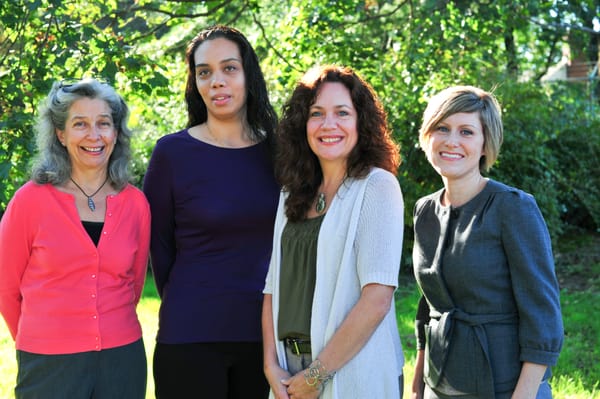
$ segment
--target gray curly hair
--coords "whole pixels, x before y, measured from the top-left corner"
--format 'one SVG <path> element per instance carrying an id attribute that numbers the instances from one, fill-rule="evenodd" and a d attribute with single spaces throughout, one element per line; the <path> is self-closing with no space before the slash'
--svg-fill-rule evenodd
<path id="1" fill-rule="evenodd" d="M 62 184 L 70 178 L 71 172 L 71 162 L 69 154 L 57 137 L 56 130 L 64 130 L 70 107 L 76 101 L 82 98 L 100 99 L 106 102 L 110 107 L 112 116 L 117 132 L 117 140 L 108 164 L 108 175 L 114 187 L 120 191 L 130 180 L 129 164 L 131 156 L 130 141 L 132 133 L 128 127 L 129 109 L 121 96 L 108 84 L 95 79 L 87 78 L 68 85 L 63 81 L 54 83 L 48 95 L 41 105 L 35 129 L 37 144 L 37 153 L 32 166 L 32 180 L 39 184 L 50 183 L 54 185 Z"/>

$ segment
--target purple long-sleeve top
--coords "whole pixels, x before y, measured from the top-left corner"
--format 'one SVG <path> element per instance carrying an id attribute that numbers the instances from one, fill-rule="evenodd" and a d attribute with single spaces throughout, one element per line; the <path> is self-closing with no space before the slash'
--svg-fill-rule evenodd
<path id="1" fill-rule="evenodd" d="M 144 191 L 149 201 L 152 215 L 151 256 L 153 273 L 161 301 L 157 342 L 170 344 L 200 342 L 257 342 L 261 340 L 261 319 L 262 293 L 271 252 L 273 228 L 279 192 L 265 143 L 260 143 L 249 147 L 236 149 L 216 147 L 191 137 L 186 129 L 160 138 L 154 149 L 144 181 Z"/>

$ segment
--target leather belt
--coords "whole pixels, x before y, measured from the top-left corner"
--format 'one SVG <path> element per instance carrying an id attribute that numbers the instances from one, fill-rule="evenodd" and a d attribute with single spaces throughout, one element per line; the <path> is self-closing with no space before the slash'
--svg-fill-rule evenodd
<path id="1" fill-rule="evenodd" d="M 307 339 L 292 338 L 288 337 L 283 340 L 285 346 L 291 350 L 293 354 L 298 356 L 302 354 L 312 354 L 311 347 L 311 341 Z"/>

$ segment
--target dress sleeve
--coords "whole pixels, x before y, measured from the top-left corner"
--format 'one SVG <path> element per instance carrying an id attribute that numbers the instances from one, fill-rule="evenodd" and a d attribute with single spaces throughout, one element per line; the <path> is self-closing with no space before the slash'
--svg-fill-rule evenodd
<path id="1" fill-rule="evenodd" d="M 174 219 L 173 176 L 169 155 L 159 140 L 154 148 L 144 180 L 143 189 L 149 203 L 152 216 L 150 248 L 152 270 L 158 292 L 161 297 L 175 258 L 175 240 L 174 229 L 175 223 Z"/>
<path id="2" fill-rule="evenodd" d="M 379 171 L 369 176 L 358 223 L 356 237 L 354 245 L 357 258 L 357 270 L 361 288 L 370 283 L 375 283 L 397 287 L 398 283 L 398 277 L 401 260 L 404 224 L 404 207 L 402 194 L 398 181 L 390 172 Z"/>
<path id="3" fill-rule="evenodd" d="M 521 348 L 521 360 L 541 364 L 552 365 L 556 363 L 563 341 L 563 326 L 560 307 L 558 281 L 556 277 L 550 238 L 547 227 L 535 200 L 531 195 L 521 192 L 512 192 L 505 199 L 503 206 L 502 229 L 502 242 L 510 269 L 513 290 L 519 314 L 519 340 Z"/>
<path id="4" fill-rule="evenodd" d="M 20 293 L 21 289 L 21 280 L 29 261 L 32 244 L 32 233 L 29 229 L 30 225 L 27 221 L 27 216 L 32 212 L 27 208 L 25 193 L 18 191 L 9 203 L 0 223 L 0 312 L 5 320 L 12 337 L 16 338 L 21 311 L 22 297 Z"/>
<path id="5" fill-rule="evenodd" d="M 430 309 L 428 304 L 424 296 L 421 296 L 419 301 L 415 319 L 415 324 L 416 346 L 417 350 L 424 350 L 426 342 L 425 329 L 425 325 L 429 324 L 430 316 L 429 318 Z"/>

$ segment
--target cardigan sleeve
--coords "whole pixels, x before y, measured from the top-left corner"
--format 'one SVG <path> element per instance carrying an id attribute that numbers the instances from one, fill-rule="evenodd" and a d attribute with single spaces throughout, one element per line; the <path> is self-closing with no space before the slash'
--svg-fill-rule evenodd
<path id="1" fill-rule="evenodd" d="M 403 216 L 404 210 L 403 199 L 398 181 L 391 173 L 381 170 L 369 175 L 360 213 L 355 241 L 354 245 L 357 257 L 357 269 L 361 288 L 370 283 L 375 283 L 397 287 L 401 259 L 404 223 Z"/>
<path id="2" fill-rule="evenodd" d="M 175 259 L 175 233 L 174 210 L 174 200 L 172 192 L 173 176 L 170 159 L 173 154 L 168 154 L 163 141 L 159 140 L 154 148 L 144 180 L 143 189 L 149 203 L 152 216 L 150 249 L 152 270 L 158 292 L 161 297 L 171 269 Z"/>
<path id="3" fill-rule="evenodd" d="M 29 261 L 29 255 L 31 251 L 31 236 L 29 220 L 30 211 L 27 205 L 29 200 L 27 188 L 20 188 L 9 203 L 0 223 L 0 312 L 3 316 L 14 340 L 16 338 L 21 311 L 21 305 L 22 297 L 20 292 L 21 280 Z"/>
<path id="4" fill-rule="evenodd" d="M 540 364 L 555 365 L 563 342 L 563 328 L 559 297 L 559 289 L 554 267 L 550 236 L 540 211 L 533 197 L 521 191 L 512 191 L 503 197 L 502 210 L 502 242 L 509 265 L 514 295 L 519 313 L 519 340 L 521 348 L 521 360 Z"/>

